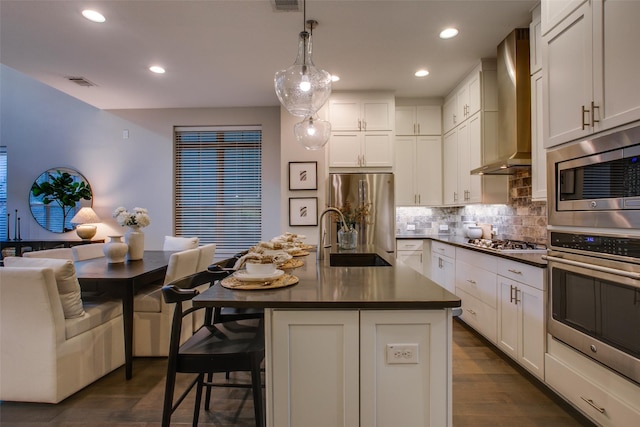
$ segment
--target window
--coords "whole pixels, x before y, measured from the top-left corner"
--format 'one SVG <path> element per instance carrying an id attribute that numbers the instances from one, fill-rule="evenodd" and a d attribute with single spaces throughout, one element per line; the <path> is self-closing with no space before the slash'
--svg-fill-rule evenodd
<path id="1" fill-rule="evenodd" d="M 8 240 L 12 237 L 7 235 L 7 164 L 7 151 L 5 146 L 0 146 L 0 240 Z"/>
<path id="2" fill-rule="evenodd" d="M 217 127 L 201 128 L 181 127 L 175 130 L 175 234 L 179 236 L 198 236 L 202 243 L 216 243 L 216 259 L 227 258 L 256 244 L 262 237 L 261 186 L 261 127 Z"/>

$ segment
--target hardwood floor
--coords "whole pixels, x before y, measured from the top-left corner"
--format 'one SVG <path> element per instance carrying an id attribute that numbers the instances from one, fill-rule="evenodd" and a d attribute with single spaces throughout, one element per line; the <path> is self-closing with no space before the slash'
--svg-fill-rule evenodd
<path id="1" fill-rule="evenodd" d="M 454 427 L 513 426 L 524 427 L 537 426 L 552 427 L 592 426 L 589 422 L 551 399 L 543 389 L 532 382 L 508 360 L 500 356 L 479 337 L 459 322 L 455 320 L 453 338 L 453 423 Z M 81 426 L 102 427 L 155 427 L 160 425 L 162 401 L 164 390 L 165 359 L 146 358 L 134 360 L 134 378 L 125 382 L 123 367 L 117 370 L 56 405 L 47 404 L 0 402 L 0 426 L 5 427 L 77 427 Z M 253 426 L 253 407 L 250 390 L 238 389 L 215 389 L 211 412 L 201 411 L 200 426 Z M 192 393 L 173 416 L 172 425 L 191 425 L 192 413 Z M 189 377 L 180 377 L 182 386 L 188 381 Z"/>

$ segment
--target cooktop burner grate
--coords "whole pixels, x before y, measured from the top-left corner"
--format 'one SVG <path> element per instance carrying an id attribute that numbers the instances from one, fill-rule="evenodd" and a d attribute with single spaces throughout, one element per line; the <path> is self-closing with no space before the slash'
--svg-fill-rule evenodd
<path id="1" fill-rule="evenodd" d="M 500 251 L 520 251 L 524 252 L 529 251 L 545 251 L 547 246 L 536 243 L 516 240 L 486 239 L 469 239 L 468 242 L 471 245 L 482 248 Z"/>

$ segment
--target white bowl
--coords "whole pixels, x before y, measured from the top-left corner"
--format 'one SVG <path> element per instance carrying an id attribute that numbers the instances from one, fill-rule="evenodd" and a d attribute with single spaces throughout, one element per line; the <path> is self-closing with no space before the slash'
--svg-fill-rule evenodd
<path id="1" fill-rule="evenodd" d="M 467 236 L 470 238 L 481 238 L 483 234 L 482 228 L 478 226 L 469 226 L 467 230 Z"/>
<path id="2" fill-rule="evenodd" d="M 276 263 L 259 263 L 247 261 L 246 265 L 246 269 L 249 274 L 254 275 L 269 275 L 275 273 L 276 269 Z"/>

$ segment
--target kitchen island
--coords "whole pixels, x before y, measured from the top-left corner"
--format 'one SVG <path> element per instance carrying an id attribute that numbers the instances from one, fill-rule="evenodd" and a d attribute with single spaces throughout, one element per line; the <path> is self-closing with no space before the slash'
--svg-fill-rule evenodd
<path id="1" fill-rule="evenodd" d="M 386 253 L 369 247 L 340 252 L 335 246 L 319 261 L 314 253 L 302 258 L 304 265 L 289 272 L 300 280 L 291 287 L 261 291 L 229 290 L 217 284 L 193 300 L 194 306 L 235 307 L 265 308 L 267 426 L 377 426 L 400 425 L 423 426 L 451 426 L 452 307 L 460 307 L 460 299 Z M 356 266 L 352 264 L 379 264 L 375 266 Z"/>

